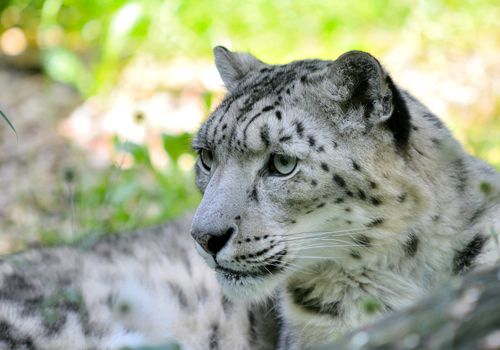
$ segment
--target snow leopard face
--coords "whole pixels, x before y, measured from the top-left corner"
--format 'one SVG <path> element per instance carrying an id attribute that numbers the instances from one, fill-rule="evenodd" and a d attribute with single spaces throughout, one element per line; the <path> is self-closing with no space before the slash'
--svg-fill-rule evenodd
<path id="1" fill-rule="evenodd" d="M 305 60 L 282 65 L 268 65 L 247 54 L 233 53 L 222 47 L 214 49 L 217 67 L 229 93 L 203 126 L 192 144 L 199 154 L 196 166 L 197 184 L 204 196 L 193 220 L 192 232 L 198 251 L 216 272 L 220 283 L 228 295 L 253 297 L 266 295 L 291 274 L 327 259 L 343 259 L 355 265 L 369 249 L 375 249 L 384 229 L 401 225 L 402 218 L 389 213 L 401 211 L 400 207 L 417 203 L 410 184 L 398 171 L 398 164 L 404 162 L 410 129 L 409 115 L 400 93 L 376 59 L 363 52 L 348 52 L 335 61 Z"/>

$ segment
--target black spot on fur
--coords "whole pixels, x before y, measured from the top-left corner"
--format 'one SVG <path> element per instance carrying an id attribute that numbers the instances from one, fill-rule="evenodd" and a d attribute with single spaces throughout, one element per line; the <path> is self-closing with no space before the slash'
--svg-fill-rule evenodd
<path id="1" fill-rule="evenodd" d="M 406 254 L 410 257 L 414 257 L 416 254 L 418 250 L 419 240 L 415 233 L 414 232 L 410 232 L 408 239 L 405 243 L 403 247 Z"/>
<path id="2" fill-rule="evenodd" d="M 297 122 L 295 123 L 296 131 L 297 133 L 300 138 L 304 137 L 303 136 L 304 128 L 302 123 L 301 122 Z"/>
<path id="3" fill-rule="evenodd" d="M 366 199 L 366 195 L 364 191 L 360 189 L 358 189 L 358 196 L 361 200 L 365 200 Z"/>
<path id="4" fill-rule="evenodd" d="M 15 273 L 11 273 L 13 274 L 6 275 L 4 278 L 4 283 L 7 287 L 8 285 L 9 290 L 18 293 L 22 291 L 24 292 L 28 290 L 33 288 L 33 287 L 22 275 Z"/>
<path id="5" fill-rule="evenodd" d="M 451 176 L 455 183 L 456 188 L 459 193 L 463 193 L 465 190 L 467 186 L 468 178 L 468 174 L 466 166 L 463 160 L 459 158 L 454 161 L 453 164 L 454 169 L 453 170 Z"/>
<path id="6" fill-rule="evenodd" d="M 313 186 L 317 186 L 318 183 L 317 180 L 313 179 L 311 181 L 311 185 Z"/>
<path id="7" fill-rule="evenodd" d="M 276 110 L 275 115 L 278 120 L 281 120 L 282 119 L 282 115 L 281 111 L 277 111 Z"/>
<path id="8" fill-rule="evenodd" d="M 329 168 L 327 164 L 323 162 L 321 163 L 321 167 L 324 171 L 328 172 L 329 170 Z"/>
<path id="9" fill-rule="evenodd" d="M 317 207 L 318 209 L 323 207 L 327 204 L 325 203 L 319 203 L 321 204 L 317 205 L 316 209 Z"/>
<path id="10" fill-rule="evenodd" d="M 444 128 L 444 125 L 438 117 L 431 113 L 425 113 L 424 115 L 423 113 L 423 117 L 429 121 L 437 128 L 440 128 L 438 129 Z"/>
<path id="11" fill-rule="evenodd" d="M 270 105 L 269 106 L 265 106 L 262 110 L 262 112 L 266 112 L 274 109 L 274 106 Z"/>
<path id="12" fill-rule="evenodd" d="M 371 247 L 371 242 L 370 238 L 365 235 L 359 235 L 353 238 L 355 243 L 360 245 L 364 247 Z"/>
<path id="13" fill-rule="evenodd" d="M 222 130 L 225 130 L 227 128 L 227 124 L 225 122 L 222 126 Z"/>
<path id="14" fill-rule="evenodd" d="M 358 163 L 354 161 L 352 161 L 354 170 L 358 171 L 362 170 L 361 169 Z"/>
<path id="15" fill-rule="evenodd" d="M 483 215 L 486 210 L 487 209 L 483 206 L 480 207 L 474 211 L 469 220 L 469 221 L 471 225 L 475 224 L 482 215 Z"/>
<path id="16" fill-rule="evenodd" d="M 292 139 L 292 136 L 288 136 L 290 135 L 286 136 L 281 136 L 283 137 L 279 138 L 279 142 L 286 142 Z"/>
<path id="17" fill-rule="evenodd" d="M 350 197 L 354 197 L 354 193 L 352 191 L 348 190 L 346 191 L 346 195 Z"/>
<path id="18" fill-rule="evenodd" d="M 215 323 L 211 326 L 211 330 L 209 340 L 209 349 L 212 350 L 218 350 L 219 348 L 219 325 L 216 323 Z"/>
<path id="19" fill-rule="evenodd" d="M 479 234 L 477 234 L 464 248 L 456 252 L 453 261 L 453 273 L 456 274 L 462 273 L 467 271 L 474 263 L 475 258 L 480 254 L 484 246 L 488 239 L 488 237 L 485 237 Z"/>
<path id="20" fill-rule="evenodd" d="M 187 308 L 188 304 L 188 299 L 181 287 L 174 283 L 170 282 L 168 284 L 169 288 L 174 296 L 176 297 L 179 303 L 183 308 Z"/>
<path id="21" fill-rule="evenodd" d="M 306 287 L 289 287 L 288 290 L 291 296 L 293 302 L 297 305 L 303 308 L 307 312 L 325 315 L 329 315 L 333 317 L 338 317 L 341 312 L 340 306 L 340 302 L 324 302 L 324 300 L 320 298 L 312 296 L 314 289 Z"/>
<path id="22" fill-rule="evenodd" d="M 48 336 L 52 336 L 60 333 L 62 329 L 66 323 L 67 319 L 67 315 L 63 313 L 64 311 L 51 308 L 49 315 L 49 317 L 45 317 L 43 323 L 44 329 L 45 327 L 45 332 Z M 45 310 L 46 313 L 49 310 Z"/>
<path id="23" fill-rule="evenodd" d="M 35 348 L 33 341 L 29 336 L 25 335 L 18 334 L 14 331 L 9 323 L 1 319 L 0 324 L 0 342 L 5 343 L 8 347 L 8 349 L 23 349 L 34 350 Z"/>
<path id="24" fill-rule="evenodd" d="M 316 141 L 313 136 L 308 136 L 308 142 L 311 147 L 314 147 L 316 143 Z"/>
<path id="25" fill-rule="evenodd" d="M 344 179 L 340 176 L 336 174 L 334 174 L 333 179 L 338 186 L 339 184 L 339 186 L 344 188 L 346 187 L 346 183 Z"/>
<path id="26" fill-rule="evenodd" d="M 384 221 L 384 218 L 376 218 L 372 220 L 367 224 L 364 226 L 368 227 L 374 227 L 382 225 Z"/>
<path id="27" fill-rule="evenodd" d="M 224 312 L 227 314 L 231 312 L 233 308 L 234 305 L 233 302 L 224 295 L 221 296 L 221 301 L 223 308 Z"/>
<path id="28" fill-rule="evenodd" d="M 234 218 L 234 219 L 238 221 L 239 220 L 241 219 L 241 216 L 239 215 Z"/>
<path id="29" fill-rule="evenodd" d="M 300 78 L 300 80 L 302 83 L 306 82 L 307 78 L 307 76 L 306 75 L 302 75 Z"/>
<path id="30" fill-rule="evenodd" d="M 270 143 L 269 138 L 269 129 L 267 123 L 260 128 L 260 137 L 265 146 L 268 147 Z"/>
<path id="31" fill-rule="evenodd" d="M 405 103 L 399 91 L 396 87 L 391 78 L 387 75 L 386 81 L 392 93 L 392 97 L 393 111 L 391 117 L 386 121 L 386 125 L 392 133 L 395 144 L 398 150 L 404 151 L 407 149 L 411 126 L 411 116 Z"/>
<path id="32" fill-rule="evenodd" d="M 397 197 L 397 201 L 401 203 L 405 201 L 407 196 L 407 194 L 408 193 L 404 192 L 402 193 Z"/>
<path id="33" fill-rule="evenodd" d="M 325 150 L 324 146 L 321 146 L 317 148 L 317 152 L 321 152 L 320 153 L 325 151 Z"/>
<path id="34" fill-rule="evenodd" d="M 377 187 L 377 184 L 375 182 L 371 181 L 370 180 L 370 184 L 369 182 L 371 188 L 374 189 L 378 188 Z"/>
<path id="35" fill-rule="evenodd" d="M 382 204 L 382 200 L 380 198 L 376 197 L 371 197 L 370 199 L 373 205 L 377 206 Z"/>
<path id="36" fill-rule="evenodd" d="M 343 203 L 344 201 L 344 199 L 342 198 L 337 198 L 335 201 L 335 203 L 340 204 L 338 203 Z"/>
<path id="37" fill-rule="evenodd" d="M 354 250 L 350 252 L 350 256 L 353 258 L 358 260 L 361 259 L 361 256 L 359 252 L 358 251 L 354 251 Z"/>

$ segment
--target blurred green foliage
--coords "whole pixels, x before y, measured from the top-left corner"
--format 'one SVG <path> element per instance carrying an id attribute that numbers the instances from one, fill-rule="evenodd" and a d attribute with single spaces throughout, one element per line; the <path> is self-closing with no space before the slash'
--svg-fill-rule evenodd
<path id="1" fill-rule="evenodd" d="M 150 157 L 150 151 L 147 146 L 114 138 L 114 148 L 125 157 L 131 156 L 132 166 L 124 168 L 122 163 L 112 167 L 108 167 L 92 176 L 80 177 L 74 174 L 78 170 L 68 168 L 63 175 L 64 180 L 70 191 L 70 197 L 73 225 L 77 229 L 76 236 L 70 237 L 71 241 L 84 237 L 83 245 L 90 244 L 103 233 L 112 233 L 158 224 L 180 215 L 188 208 L 194 208 L 200 200 L 200 193 L 194 185 L 193 172 L 184 170 L 179 166 L 179 155 L 192 154 L 190 147 L 190 135 L 185 133 L 178 135 L 162 135 L 164 150 L 170 158 L 170 164 L 160 170 L 152 164 Z M 43 245 L 60 244 L 60 239 L 57 233 L 42 232 L 40 239 Z"/>
<path id="2" fill-rule="evenodd" d="M 458 47 L 474 46 L 474 28 L 494 25 L 498 11 L 497 0 L 425 0 L 416 2 L 408 0 L 338 1 L 310 0 L 306 1 L 278 0 L 257 0 L 242 2 L 231 0 L 86 0 L 5 0 L 0 3 L 0 30 L 15 26 L 24 30 L 30 45 L 41 49 L 44 69 L 51 77 L 71 84 L 87 95 L 110 87 L 125 61 L 142 50 L 166 58 L 176 56 L 207 57 L 215 44 L 237 42 L 240 49 L 249 49 L 263 59 L 272 60 L 279 56 L 284 60 L 306 57 L 332 57 L 332 53 L 339 53 L 355 48 L 377 53 L 392 46 L 393 33 L 407 29 L 407 21 L 415 11 L 422 14 L 422 20 L 431 23 L 449 21 L 449 13 L 454 14 L 446 40 L 461 37 L 452 43 Z M 438 33 L 433 36 L 429 35 L 428 42 L 438 43 L 444 38 Z"/>

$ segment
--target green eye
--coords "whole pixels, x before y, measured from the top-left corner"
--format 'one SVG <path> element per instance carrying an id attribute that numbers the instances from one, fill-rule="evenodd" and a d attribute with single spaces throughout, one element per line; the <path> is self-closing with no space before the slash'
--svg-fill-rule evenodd
<path id="1" fill-rule="evenodd" d="M 271 156 L 270 163 L 270 169 L 275 175 L 284 176 L 291 174 L 295 169 L 298 163 L 298 159 L 294 157 L 287 156 L 287 155 L 276 154 Z"/>
<path id="2" fill-rule="evenodd" d="M 202 149 L 199 154 L 200 154 L 200 159 L 203 166 L 207 171 L 210 171 L 213 164 L 214 159 L 213 152 L 209 150 L 205 149 Z"/>

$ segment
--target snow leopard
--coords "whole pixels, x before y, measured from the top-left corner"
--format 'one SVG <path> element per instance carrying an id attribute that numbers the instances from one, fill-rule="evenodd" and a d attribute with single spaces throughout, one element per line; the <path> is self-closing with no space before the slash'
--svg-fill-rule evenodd
<path id="1" fill-rule="evenodd" d="M 415 302 L 443 281 L 475 269 L 496 264 L 499 255 L 497 233 L 500 229 L 500 176 L 492 167 L 465 152 L 438 117 L 405 90 L 399 88 L 379 61 L 368 53 L 353 50 L 333 60 L 303 60 L 281 65 L 267 64 L 252 55 L 215 47 L 215 63 L 228 93 L 196 134 L 192 145 L 199 155 L 195 166 L 196 184 L 204 196 L 193 216 L 143 232 L 111 236 L 86 249 L 67 247 L 39 249 L 12 256 L 0 265 L 0 347 L 18 349 L 104 349 L 161 344 L 174 339 L 186 349 L 309 349 L 332 342 L 337 336 Z"/>

